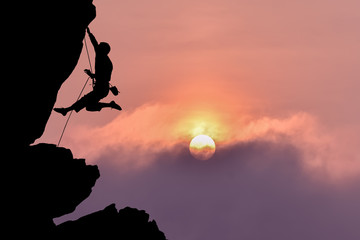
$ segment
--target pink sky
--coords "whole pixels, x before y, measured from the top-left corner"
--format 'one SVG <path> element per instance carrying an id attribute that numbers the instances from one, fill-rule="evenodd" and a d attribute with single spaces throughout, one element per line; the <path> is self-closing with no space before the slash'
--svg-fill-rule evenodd
<path id="1" fill-rule="evenodd" d="M 248 214 L 254 217 L 254 222 L 247 222 L 236 214 L 246 211 L 240 202 L 244 193 L 247 204 L 252 201 L 249 190 L 257 186 L 255 197 L 266 197 L 266 187 L 259 187 L 262 172 L 276 194 L 274 201 L 279 197 L 298 199 L 298 204 L 290 205 L 288 209 L 325 206 L 315 218 L 295 210 L 293 215 L 300 214 L 299 221 L 316 220 L 314 229 L 309 229 L 306 240 L 335 235 L 325 225 L 317 226 L 322 221 L 327 222 L 327 207 L 334 208 L 346 203 L 351 207 L 359 196 L 353 196 L 360 171 L 358 145 L 360 138 L 359 81 L 360 43 L 359 14 L 360 2 L 351 0 L 339 1 L 318 0 L 312 1 L 259 0 L 255 1 L 224 0 L 174 1 L 122 1 L 93 1 L 97 8 L 97 17 L 89 27 L 99 40 L 110 42 L 112 49 L 110 56 L 114 65 L 112 82 L 121 92 L 115 100 L 124 108 L 122 112 L 107 109 L 99 113 L 82 112 L 73 114 L 61 145 L 72 149 L 75 156 L 87 158 L 87 162 L 98 164 L 103 178 L 94 188 L 94 196 L 85 201 L 74 216 L 100 209 L 114 201 L 119 208 L 127 205 L 146 209 L 170 239 L 218 239 L 211 221 L 206 222 L 208 209 L 199 210 L 197 216 L 181 216 L 181 212 L 212 195 L 206 190 L 202 195 L 190 197 L 194 189 L 184 180 L 187 173 L 195 186 L 209 190 L 218 181 L 221 188 L 213 187 L 236 202 L 214 197 L 219 204 L 231 207 L 230 211 L 215 212 L 225 225 L 217 230 L 237 233 L 236 221 L 248 227 L 236 236 L 232 235 L 221 239 L 252 239 L 261 239 L 261 230 L 270 239 L 284 239 L 275 230 L 279 230 L 286 219 L 285 213 L 277 212 L 279 205 L 265 202 L 251 205 Z M 84 51 L 77 67 L 59 93 L 56 107 L 68 106 L 75 100 L 86 78 L 82 70 L 89 67 Z M 199 170 L 199 164 L 188 154 L 187 145 L 196 134 L 206 134 L 214 138 L 218 150 L 214 157 Z M 66 119 L 53 112 L 43 137 L 39 141 L 57 143 Z M 255 209 L 266 209 L 275 220 L 272 233 L 262 222 L 269 216 Z M 350 213 L 346 207 L 339 218 L 345 222 L 360 218 L 357 211 Z M 197 228 L 185 224 L 188 218 L 202 219 L 202 224 Z M 324 200 L 340 194 L 345 197 L 338 204 Z M 238 172 L 244 176 L 233 176 L 231 184 L 223 179 L 233 174 L 233 168 L 239 168 Z M 346 239 L 358 239 L 360 233 L 348 226 L 351 237 Z M 289 228 L 284 236 L 298 233 L 298 229 Z M 287 185 L 287 171 L 295 171 L 297 175 L 291 177 Z M 334 227 L 345 228 L 339 222 L 330 222 L 328 226 Z M 174 184 L 158 186 L 161 178 Z M 181 200 L 176 194 L 189 195 L 186 201 Z M 144 195 L 132 190 L 132 185 L 140 188 Z M 211 166 L 218 164 L 220 171 L 215 173 Z M 249 229 L 258 229 L 260 233 L 253 235 Z M 236 194 L 229 189 L 243 189 Z M 317 194 L 312 193 L 323 188 L 327 189 Z M 154 194 L 145 194 L 149 187 Z M 242 181 L 248 181 L 250 186 L 245 186 Z M 214 207 L 215 203 L 210 201 L 209 206 Z M 90 85 L 85 91 L 91 91 Z M 276 170 L 269 162 L 277 166 Z M 110 96 L 105 100 L 115 99 Z"/>

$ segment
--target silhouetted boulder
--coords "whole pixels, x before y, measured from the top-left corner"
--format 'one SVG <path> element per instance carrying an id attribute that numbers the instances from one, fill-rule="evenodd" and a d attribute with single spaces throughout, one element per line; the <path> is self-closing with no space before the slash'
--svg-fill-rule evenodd
<path id="1" fill-rule="evenodd" d="M 102 210 L 91 214 L 74 221 L 68 221 L 58 226 L 56 236 L 60 239 L 74 238 L 85 239 L 111 239 L 154 240 L 166 240 L 165 235 L 159 230 L 155 220 L 149 221 L 149 216 L 145 211 L 127 207 L 119 211 L 115 207 L 115 203 Z"/>
<path id="2" fill-rule="evenodd" d="M 63 148 L 59 148 L 54 145 L 44 144 L 28 147 L 21 151 L 17 152 L 17 160 L 13 159 L 7 166 L 7 183 L 11 184 L 6 196 L 9 200 L 8 204 L 13 207 L 5 210 L 8 212 L 4 216 L 14 217 L 15 226 L 38 234 L 44 231 L 51 232 L 54 225 L 52 219 L 73 212 L 78 204 L 79 204 L 89 196 L 92 188 L 100 175 L 97 166 L 92 166 L 86 165 L 84 159 L 74 159 L 70 150 Z"/>
<path id="3" fill-rule="evenodd" d="M 97 166 L 86 165 L 84 159 L 74 159 L 70 149 L 61 148 L 48 144 L 41 144 L 29 147 L 25 153 L 26 158 L 31 159 L 31 161 L 24 162 L 19 167 L 23 168 L 22 177 L 28 176 L 25 184 L 28 185 L 29 195 L 34 196 L 33 203 L 35 205 L 39 204 L 37 212 L 44 210 L 51 220 L 52 219 L 73 212 L 78 204 L 79 204 L 89 196 L 91 192 L 91 188 L 95 185 L 96 180 L 101 176 Z"/>

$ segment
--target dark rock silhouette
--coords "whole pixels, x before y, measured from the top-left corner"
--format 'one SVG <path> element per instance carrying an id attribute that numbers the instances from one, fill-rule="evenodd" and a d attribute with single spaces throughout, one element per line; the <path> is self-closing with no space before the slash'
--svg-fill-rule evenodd
<path id="1" fill-rule="evenodd" d="M 16 207 L 7 209 L 9 217 L 15 222 L 19 221 L 18 215 L 28 218 L 28 222 L 24 223 L 26 226 L 20 226 L 35 234 L 42 234 L 44 229 L 46 234 L 50 233 L 55 229 L 52 219 L 73 212 L 78 204 L 87 198 L 91 194 L 91 189 L 100 175 L 97 166 L 92 166 L 86 165 L 84 159 L 74 159 L 70 150 L 63 148 L 59 148 L 54 145 L 46 144 L 38 144 L 40 145 L 26 147 L 16 154 L 16 158 L 21 156 L 19 160 L 12 159 L 13 164 L 8 164 L 6 170 L 9 171 L 8 175 L 8 179 L 15 179 L 11 183 L 8 196 L 9 200 L 8 205 Z"/>
<path id="2" fill-rule="evenodd" d="M 42 135 L 56 100 L 59 89 L 75 68 L 81 53 L 86 29 L 91 21 L 95 19 L 96 13 L 92 0 L 74 0 L 51 1 L 45 0 L 19 1 L 8 1 L 2 5 L 2 9 L 10 16 L 3 30 L 3 35 L 10 44 L 4 44 L 4 75 L 11 74 L 3 83 L 2 89 L 13 94 L 4 109 L 7 117 L 3 119 L 4 132 L 3 136 L 1 176 L 2 184 L 2 217 L 1 232 L 4 239 L 33 239 L 60 239 L 78 237 L 106 239 L 115 236 L 119 239 L 165 239 L 164 235 L 158 228 L 154 220 L 149 222 L 149 215 L 136 209 L 128 208 L 118 211 L 113 205 L 75 221 L 67 222 L 56 227 L 52 219 L 72 212 L 79 204 L 89 196 L 100 174 L 97 166 L 87 165 L 84 159 L 74 159 L 71 150 L 50 144 L 29 145 Z"/>
<path id="3" fill-rule="evenodd" d="M 9 11 L 11 27 L 3 35 L 12 39 L 6 46 L 5 68 L 10 75 L 9 80 L 3 82 L 8 85 L 6 89 L 15 89 L 16 98 L 12 98 L 12 103 L 8 108 L 10 114 L 9 125 L 14 127 L 7 137 L 12 142 L 24 145 L 32 144 L 43 132 L 56 100 L 58 91 L 63 83 L 70 75 L 76 66 L 82 50 L 86 27 L 96 16 L 95 6 L 92 4 L 92 0 L 75 0 L 49 1 L 45 0 L 31 1 L 9 1 L 2 9 Z M 15 125 L 10 119 L 21 119 L 25 116 L 27 120 Z"/>
<path id="4" fill-rule="evenodd" d="M 86 165 L 84 159 L 74 159 L 70 150 L 63 148 L 56 147 L 55 145 L 43 144 L 32 146 L 25 150 L 26 157 L 33 160 L 22 164 L 23 169 L 22 176 L 27 176 L 28 181 L 26 183 L 28 187 L 29 195 L 34 197 L 34 199 L 30 199 L 33 204 L 39 204 L 38 199 L 40 195 L 42 200 L 37 208 L 38 210 L 43 209 L 45 214 L 51 219 L 73 212 L 78 204 L 79 204 L 90 195 L 91 189 L 100 175 L 97 166 L 92 166 Z M 30 177 L 26 175 L 31 174 Z"/>
<path id="5" fill-rule="evenodd" d="M 59 231 L 57 235 L 60 239 L 66 239 L 70 237 L 79 238 L 102 238 L 109 239 L 116 236 L 116 239 L 165 239 L 165 235 L 159 230 L 155 221 L 149 221 L 149 215 L 143 211 L 128 207 L 119 211 L 115 207 L 115 203 L 105 208 L 105 209 L 83 217 L 76 221 L 69 221 L 59 225 L 57 230 Z"/>

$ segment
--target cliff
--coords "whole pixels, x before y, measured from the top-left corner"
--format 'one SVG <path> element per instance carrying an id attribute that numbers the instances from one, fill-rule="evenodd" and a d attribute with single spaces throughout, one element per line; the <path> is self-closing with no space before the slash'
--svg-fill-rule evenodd
<path id="1" fill-rule="evenodd" d="M 42 135 L 56 100 L 59 89 L 70 75 L 76 66 L 82 50 L 86 27 L 96 18 L 96 9 L 91 0 L 68 0 L 56 1 L 40 0 L 38 1 L 7 1 L 2 7 L 8 18 L 2 33 L 6 42 L 3 47 L 5 65 L 3 69 L 3 95 L 6 116 L 3 120 L 4 131 L 2 149 L 2 179 L 3 186 L 2 199 L 2 235 L 10 239 L 32 238 L 49 239 L 62 239 L 74 236 L 106 239 L 112 237 L 111 233 L 121 232 L 121 239 L 165 239 L 164 235 L 157 227 L 155 221 L 149 221 L 149 217 L 144 211 L 128 208 L 118 211 L 113 204 L 101 211 L 83 217 L 76 221 L 64 223 L 57 227 L 53 222 L 53 218 L 73 212 L 78 205 L 89 196 L 100 174 L 97 166 L 87 165 L 85 159 L 74 159 L 71 150 L 48 144 L 30 145 Z"/>
<path id="2" fill-rule="evenodd" d="M 6 120 L 12 131 L 7 134 L 11 144 L 22 145 L 27 145 L 32 143 L 41 136 L 43 132 L 56 100 L 57 94 L 62 84 L 70 75 L 76 66 L 82 50 L 86 27 L 96 16 L 96 10 L 91 0 L 72 0 L 52 1 L 41 0 L 37 1 L 8 1 L 2 9 L 7 11 L 10 19 L 3 36 L 11 40 L 5 46 L 5 72 L 9 74 L 5 83 L 6 89 L 15 96 L 10 98 L 11 104 L 7 105 L 10 115 Z M 19 125 L 19 119 L 25 119 Z"/>

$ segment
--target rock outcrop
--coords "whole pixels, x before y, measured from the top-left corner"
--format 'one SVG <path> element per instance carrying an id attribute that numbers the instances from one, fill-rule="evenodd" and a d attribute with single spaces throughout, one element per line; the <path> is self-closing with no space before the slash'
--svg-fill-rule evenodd
<path id="1" fill-rule="evenodd" d="M 77 206 L 90 195 L 92 189 L 100 175 L 97 166 L 86 165 L 84 159 L 74 159 L 70 149 L 61 148 L 48 144 L 40 144 L 35 146 L 30 146 L 20 150 L 8 163 L 6 169 L 7 183 L 5 216 L 11 220 L 11 228 L 24 230 L 35 235 L 47 236 L 55 231 L 56 227 L 53 222 L 54 218 L 73 212 Z M 16 232 L 20 234 L 23 232 Z"/>
<path id="2" fill-rule="evenodd" d="M 126 208 L 118 212 L 113 204 L 100 211 L 81 218 L 76 221 L 64 223 L 57 227 L 53 222 L 53 218 L 72 212 L 85 199 L 91 194 L 92 189 L 100 175 L 97 166 L 87 165 L 84 159 L 74 159 L 71 150 L 47 144 L 30 145 L 42 135 L 56 100 L 58 92 L 62 84 L 70 75 L 76 66 L 83 47 L 82 43 L 86 28 L 96 15 L 95 7 L 90 0 L 67 0 L 57 1 L 40 0 L 36 1 L 8 1 L 1 6 L 9 17 L 2 34 L 9 44 L 3 44 L 5 65 L 3 75 L 8 74 L 3 86 L 8 98 L 4 103 L 6 116 L 3 120 L 4 132 L 3 136 L 2 171 L 2 222 L 1 231 L 5 239 L 21 239 L 25 237 L 31 239 L 61 239 L 79 237 L 106 239 L 115 236 L 119 239 L 165 239 L 164 235 L 158 228 L 154 220 L 149 222 L 149 215 L 136 209 Z"/>
<path id="3" fill-rule="evenodd" d="M 86 165 L 85 159 L 74 159 L 70 149 L 61 148 L 54 145 L 46 144 L 40 144 L 27 148 L 24 153 L 27 159 L 31 160 L 23 163 L 17 167 L 21 169 L 21 177 L 27 179 L 26 184 L 18 186 L 23 188 L 20 192 L 26 193 L 28 201 L 32 203 L 32 206 L 36 206 L 36 213 L 41 214 L 51 220 L 54 218 L 73 212 L 78 204 L 79 204 L 89 196 L 92 188 L 95 184 L 100 175 L 99 171 L 97 166 Z"/>
<path id="4" fill-rule="evenodd" d="M 75 238 L 82 239 L 108 239 L 112 238 L 121 239 L 166 239 L 164 234 L 159 230 L 155 221 L 149 221 L 149 216 L 145 211 L 141 211 L 133 208 L 128 207 L 118 211 L 113 203 L 103 210 L 94 213 L 81 218 L 76 221 L 68 221 L 58 226 L 58 232 L 57 236 L 61 239 Z"/>

